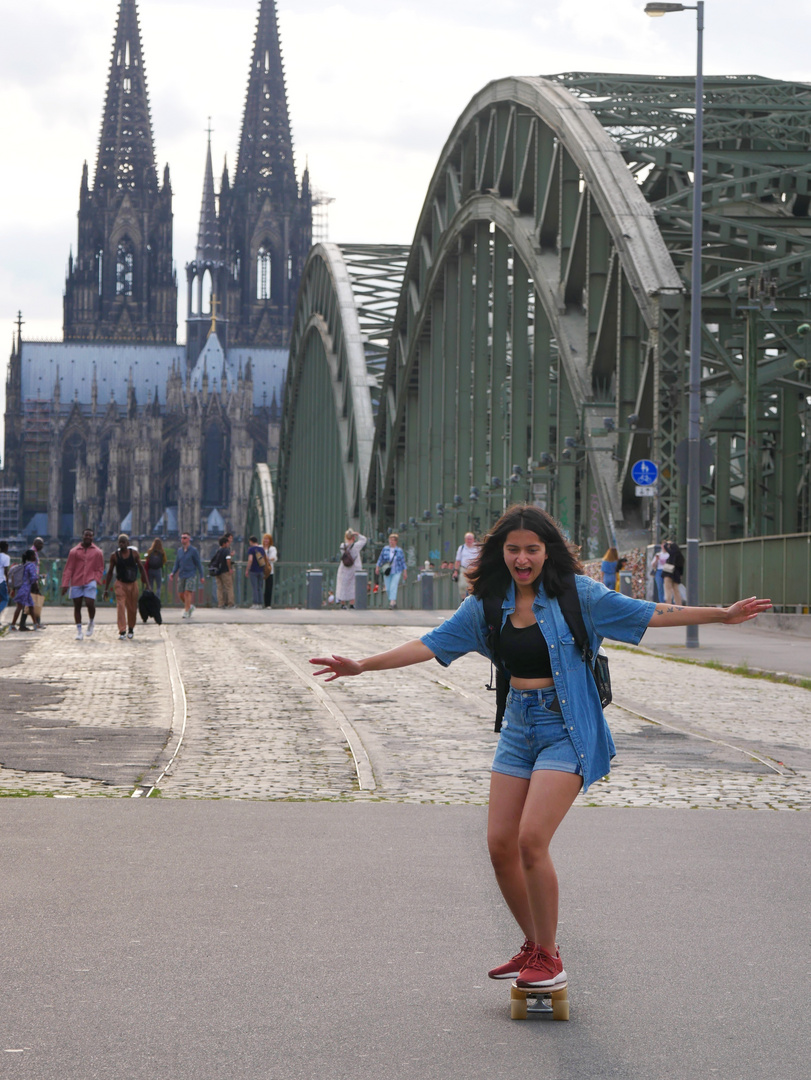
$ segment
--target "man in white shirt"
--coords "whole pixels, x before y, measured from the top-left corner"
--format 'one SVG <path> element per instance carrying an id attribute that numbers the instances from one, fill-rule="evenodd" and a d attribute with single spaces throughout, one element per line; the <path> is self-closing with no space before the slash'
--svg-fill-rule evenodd
<path id="1" fill-rule="evenodd" d="M 453 580 L 458 582 L 460 599 L 464 600 L 468 594 L 469 590 L 466 573 L 467 568 L 477 561 L 479 553 L 479 547 L 472 532 L 466 532 L 463 544 L 459 546 L 456 555 Z"/>

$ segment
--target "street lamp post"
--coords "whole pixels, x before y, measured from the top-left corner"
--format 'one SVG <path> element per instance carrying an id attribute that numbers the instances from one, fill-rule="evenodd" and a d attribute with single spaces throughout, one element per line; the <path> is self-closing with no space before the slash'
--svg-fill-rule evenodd
<path id="1" fill-rule="evenodd" d="M 694 160 L 694 179 L 692 225 L 692 262 L 690 336 L 688 450 L 686 575 L 687 602 L 688 606 L 697 606 L 699 597 L 698 578 L 700 524 L 700 398 L 701 350 L 702 227 L 703 169 L 703 54 L 704 0 L 698 0 L 695 6 L 676 3 L 647 3 L 645 13 L 655 18 L 671 12 L 697 10 L 697 59 L 695 95 Z M 698 626 L 688 626 L 686 630 L 686 648 L 696 648 L 699 644 Z"/>

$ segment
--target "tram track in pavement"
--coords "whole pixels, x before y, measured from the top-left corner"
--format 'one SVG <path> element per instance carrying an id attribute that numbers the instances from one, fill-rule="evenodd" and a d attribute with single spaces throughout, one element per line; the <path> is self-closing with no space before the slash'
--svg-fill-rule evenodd
<path id="1" fill-rule="evenodd" d="M 159 786 L 164 777 L 169 773 L 177 758 L 185 737 L 188 718 L 188 703 L 185 688 L 175 650 L 166 625 L 162 624 L 160 628 L 160 635 L 163 641 L 172 695 L 172 717 L 167 745 L 169 744 L 177 731 L 177 739 L 168 762 L 154 782 L 136 784 L 129 797 L 133 798 L 150 797 Z"/>
<path id="2" fill-rule="evenodd" d="M 369 755 L 357 730 L 338 702 L 325 686 L 317 681 L 308 668 L 276 642 L 271 642 L 266 635 L 260 638 L 262 647 L 273 655 L 288 668 L 315 697 L 332 718 L 346 743 L 351 754 L 360 791 L 375 792 L 377 785 L 374 772 Z M 255 644 L 257 633 L 242 625 L 234 627 L 240 636 L 251 639 L 251 643 Z"/>
<path id="3" fill-rule="evenodd" d="M 292 681 L 315 698 L 324 724 L 338 735 L 335 746 L 344 745 L 349 752 L 359 792 L 380 794 L 370 749 L 377 759 L 386 748 L 380 740 L 377 727 L 368 749 L 352 719 L 364 721 L 372 718 L 365 715 L 354 717 L 353 706 L 343 694 L 336 694 L 313 676 L 307 660 L 313 653 L 321 655 L 331 646 L 307 642 L 288 647 L 274 634 L 272 640 L 259 626 L 229 625 L 228 636 L 241 655 L 258 648 L 267 651 L 268 659 L 286 670 Z M 768 745 L 747 746 L 673 722 L 670 717 L 659 715 L 656 709 L 620 696 L 612 705 L 640 724 L 662 729 L 665 733 L 705 744 L 708 752 L 725 751 L 757 763 L 778 777 L 789 779 L 796 771 L 777 759 L 770 759 Z M 187 722 L 191 723 L 190 708 L 181 671 L 181 661 L 172 643 L 173 628 L 162 627 L 162 634 L 173 703 L 173 717 L 166 749 L 156 770 L 166 763 L 154 781 L 138 783 L 130 797 L 149 797 L 171 773 L 185 745 Z M 418 665 L 411 669 L 420 681 L 452 693 L 470 716 L 471 710 L 489 717 L 494 707 L 495 696 L 486 690 L 488 669 L 473 666 L 477 660 L 475 656 L 468 671 L 453 675 L 435 665 Z M 351 651 L 364 653 L 400 643 L 397 639 L 406 636 L 396 632 L 392 642 L 381 641 L 380 634 L 360 632 L 359 640 L 353 639 Z M 378 764 L 385 776 L 389 767 L 386 753 Z M 419 737 L 418 732 L 399 732 L 401 738 Z M 668 758 L 672 751 L 664 744 Z M 359 700 L 360 708 L 369 707 Z"/>
<path id="4" fill-rule="evenodd" d="M 363 792 L 374 792 L 377 786 L 374 770 L 362 739 L 349 718 L 335 698 L 321 683 L 315 679 L 308 669 L 277 642 L 273 642 L 265 635 L 259 635 L 261 648 L 265 649 L 295 675 L 300 684 L 306 687 L 333 720 L 343 740 L 349 748 L 359 789 Z M 257 631 L 262 629 L 238 624 L 229 627 L 239 637 L 249 640 L 252 646 L 256 645 Z"/>

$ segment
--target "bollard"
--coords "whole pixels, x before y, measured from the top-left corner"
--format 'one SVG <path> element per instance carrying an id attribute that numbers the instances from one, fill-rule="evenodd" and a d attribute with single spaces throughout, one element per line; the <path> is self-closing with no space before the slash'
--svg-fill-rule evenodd
<path id="1" fill-rule="evenodd" d="M 421 589 L 421 606 L 422 610 L 434 610 L 434 576 L 433 572 L 423 571 L 420 577 Z"/>
<path id="2" fill-rule="evenodd" d="M 321 570 L 310 570 L 306 572 L 306 608 L 309 610 L 320 609 L 322 605 L 322 589 L 323 575 Z"/>
<path id="3" fill-rule="evenodd" d="M 620 587 L 619 591 L 626 596 L 632 596 L 633 592 L 632 579 L 632 573 L 629 571 L 620 571 L 619 577 L 620 581 Z"/>
<path id="4" fill-rule="evenodd" d="M 368 602 L 367 598 L 368 580 L 368 573 L 365 571 L 356 571 L 355 576 L 355 599 L 354 604 L 356 610 L 367 610 Z"/>

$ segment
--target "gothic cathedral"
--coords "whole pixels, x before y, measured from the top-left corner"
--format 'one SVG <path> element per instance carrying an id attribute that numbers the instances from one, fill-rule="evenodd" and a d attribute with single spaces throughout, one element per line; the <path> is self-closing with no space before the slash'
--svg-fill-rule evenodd
<path id="1" fill-rule="evenodd" d="M 18 327 L 7 383 L 5 481 L 20 488 L 20 524 L 24 531 L 46 536 L 52 553 L 63 551 L 89 525 L 99 536 L 191 533 L 200 537 L 244 529 L 253 464 L 275 459 L 290 329 L 302 269 L 311 243 L 312 209 L 307 170 L 297 182 L 274 0 L 261 0 L 234 178 L 224 169 L 218 195 L 215 190 L 209 135 L 197 248 L 187 267 L 186 347 L 177 345 L 177 286 L 172 247 L 173 213 L 169 165 L 158 177 L 136 0 L 120 0 L 93 186 L 86 163 L 81 178 L 76 255 L 70 256 L 64 298 L 64 342 L 28 342 Z"/>

